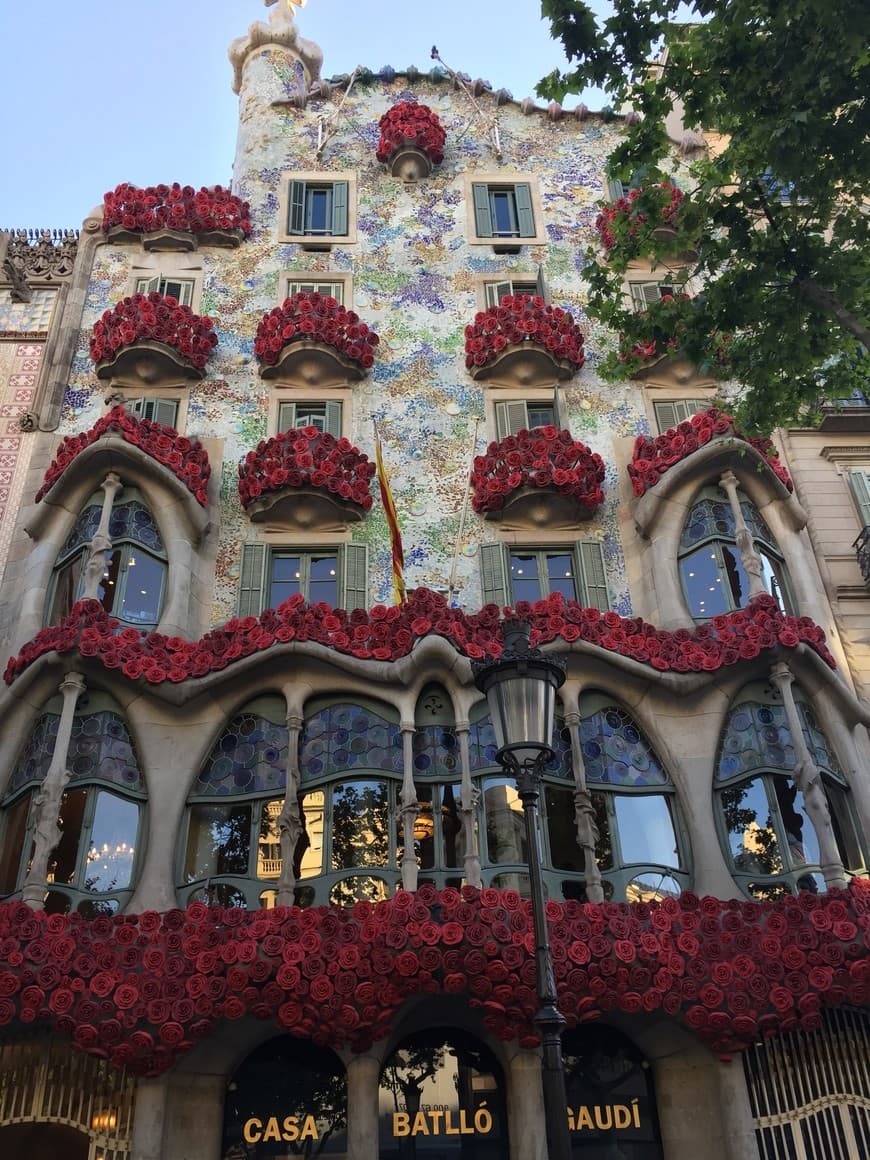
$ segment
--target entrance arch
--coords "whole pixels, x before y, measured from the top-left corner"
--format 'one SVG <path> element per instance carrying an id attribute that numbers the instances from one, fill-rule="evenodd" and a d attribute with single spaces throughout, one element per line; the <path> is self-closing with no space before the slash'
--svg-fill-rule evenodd
<path id="1" fill-rule="evenodd" d="M 30 1160 L 56 1160 L 60 1156 L 66 1160 L 89 1160 L 91 1153 L 91 1142 L 86 1134 L 67 1125 L 39 1123 L 23 1123 L 0 1126 L 0 1155 L 26 1157 Z"/>
<path id="2" fill-rule="evenodd" d="M 383 1064 L 379 1090 L 379 1160 L 508 1160 L 508 1134 L 503 1071 L 491 1051 L 471 1034 L 457 1028 L 443 1027 L 416 1032 L 403 1039 Z"/>

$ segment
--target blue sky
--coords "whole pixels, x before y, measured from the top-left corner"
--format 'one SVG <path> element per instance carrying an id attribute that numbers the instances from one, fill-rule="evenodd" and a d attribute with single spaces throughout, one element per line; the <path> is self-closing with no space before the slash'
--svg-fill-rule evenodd
<path id="1" fill-rule="evenodd" d="M 176 180 L 196 186 L 228 182 L 234 152 L 237 100 L 232 91 L 227 46 L 255 20 L 269 19 L 262 0 L 56 0 L 31 2 L 3 6 L 4 63 L 0 73 L 0 106 L 4 111 L 3 152 L 8 163 L 0 189 L 0 228 L 77 227 L 108 189 L 125 180 L 142 185 Z M 323 48 L 325 77 L 352 70 L 359 63 L 376 70 L 388 64 L 400 71 L 411 64 L 428 71 L 433 43 L 450 67 L 509 89 L 517 99 L 532 95 L 536 81 L 564 61 L 560 46 L 551 40 L 537 0 L 311 0 L 296 20 L 302 34 Z M 600 108 L 604 98 L 586 95 L 589 107 Z"/>

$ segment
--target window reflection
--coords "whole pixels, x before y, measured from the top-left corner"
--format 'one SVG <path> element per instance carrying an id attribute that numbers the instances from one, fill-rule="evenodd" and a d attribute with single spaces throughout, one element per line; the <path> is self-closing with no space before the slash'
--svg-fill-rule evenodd
<path id="1" fill-rule="evenodd" d="M 385 900 L 389 895 L 389 888 L 386 882 L 381 878 L 365 876 L 356 876 L 343 879 L 333 885 L 329 893 L 329 904 L 344 907 L 351 906 L 358 901 L 365 901 L 376 902 Z"/>
<path id="2" fill-rule="evenodd" d="M 487 848 L 491 864 L 527 863 L 527 850 L 522 803 L 519 798 L 515 785 L 507 779 L 487 779 L 484 784 L 484 805 L 486 820 Z"/>
<path id="3" fill-rule="evenodd" d="M 251 804 L 239 804 L 228 806 L 198 804 L 191 806 L 184 871 L 185 881 L 193 882 L 214 876 L 235 874 L 243 876 L 247 874 L 250 849 Z"/>
<path id="4" fill-rule="evenodd" d="M 283 798 L 261 803 L 258 841 L 257 848 L 257 868 L 256 873 L 258 879 L 276 879 L 280 877 L 283 865 L 278 820 L 283 808 Z"/>
<path id="5" fill-rule="evenodd" d="M 418 865 L 421 870 L 447 869 L 461 867 L 463 860 L 462 828 L 458 810 L 460 792 L 458 786 L 420 783 L 415 789 L 418 806 L 418 815 L 414 823 L 413 834 L 414 850 Z M 402 817 L 399 812 L 397 822 L 399 843 L 404 844 Z"/>
<path id="6" fill-rule="evenodd" d="M 84 885 L 86 889 L 95 892 L 105 892 L 128 887 L 131 881 L 139 812 L 138 807 L 132 802 L 105 791 L 98 792 L 91 834 L 91 844 L 88 851 Z"/>
<path id="7" fill-rule="evenodd" d="M 679 866 L 676 838 L 669 799 L 662 795 L 613 795 L 623 863 L 651 863 L 666 866 Z"/>
<path id="8" fill-rule="evenodd" d="M 386 866 L 389 855 L 389 800 L 386 782 L 378 780 L 346 782 L 332 787 L 332 869 L 369 866 Z"/>

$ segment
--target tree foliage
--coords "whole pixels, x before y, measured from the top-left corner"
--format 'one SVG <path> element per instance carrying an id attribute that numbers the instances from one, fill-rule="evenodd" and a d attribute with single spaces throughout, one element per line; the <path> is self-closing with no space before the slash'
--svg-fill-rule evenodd
<path id="1" fill-rule="evenodd" d="M 610 176 L 644 187 L 673 176 L 687 194 L 680 210 L 680 237 L 691 239 L 691 255 L 675 255 L 673 239 L 647 239 L 656 279 L 672 282 L 682 261 L 682 276 L 695 275 L 702 289 L 680 316 L 679 346 L 699 367 L 724 373 L 745 387 L 739 410 L 742 425 L 762 431 L 804 415 L 820 397 L 839 399 L 870 388 L 870 205 L 867 192 L 870 173 L 870 5 L 861 0 L 694 0 L 688 23 L 677 23 L 687 8 L 677 0 L 613 0 L 611 16 L 600 20 L 583 0 L 542 0 L 542 12 L 565 49 L 571 71 L 550 73 L 537 87 L 541 95 L 558 100 L 591 84 L 603 87 L 614 105 L 637 110 L 610 161 Z M 626 306 L 621 291 L 632 247 L 615 247 L 605 259 L 599 250 L 590 266 L 590 312 L 626 336 L 626 343 L 649 341 L 649 323 Z M 708 146 L 681 168 L 665 127 L 677 114 L 688 130 L 703 130 Z"/>

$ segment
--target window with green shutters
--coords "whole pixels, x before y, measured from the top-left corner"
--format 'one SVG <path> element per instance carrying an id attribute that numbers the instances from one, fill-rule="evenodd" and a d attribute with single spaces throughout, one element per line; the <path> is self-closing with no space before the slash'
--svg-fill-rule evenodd
<path id="1" fill-rule="evenodd" d="M 487 307 L 498 306 L 502 299 L 507 296 L 521 295 L 540 296 L 547 301 L 548 297 L 542 269 L 539 268 L 536 278 L 502 279 L 484 282 L 485 303 Z"/>
<path id="2" fill-rule="evenodd" d="M 658 433 L 664 433 L 669 429 L 675 427 L 681 422 L 688 420 L 695 414 L 709 408 L 712 404 L 712 400 L 696 399 L 679 399 L 653 403 Z"/>
<path id="3" fill-rule="evenodd" d="M 293 547 L 274 547 L 263 544 L 245 544 L 242 550 L 238 606 L 239 616 L 257 616 L 267 607 L 276 607 L 295 593 L 301 593 L 309 603 L 322 602 L 349 610 L 367 606 L 368 565 L 366 544 L 346 544 L 331 548 L 299 550 Z"/>
<path id="4" fill-rule="evenodd" d="M 159 274 L 152 277 L 141 277 L 136 279 L 136 292 L 142 294 L 155 292 L 176 298 L 180 306 L 192 306 L 195 283 L 194 279 Z"/>
<path id="5" fill-rule="evenodd" d="M 643 282 L 629 282 L 629 291 L 634 311 L 642 312 L 666 295 L 675 296 L 681 292 L 681 287 L 671 282 L 647 281 Z"/>
<path id="6" fill-rule="evenodd" d="M 531 185 L 525 182 L 506 184 L 472 183 L 476 235 L 480 238 L 506 239 L 535 237 L 536 233 L 532 203 Z"/>
<path id="7" fill-rule="evenodd" d="M 557 398 L 555 394 L 551 398 L 538 401 L 526 400 L 499 401 L 494 404 L 496 427 L 496 436 L 499 441 L 522 430 L 527 430 L 550 425 L 562 427 Z"/>
<path id="8" fill-rule="evenodd" d="M 310 426 L 332 435 L 337 439 L 342 435 L 342 402 L 335 400 L 320 402 L 280 401 L 278 407 L 277 428 L 278 432 Z"/>
<path id="9" fill-rule="evenodd" d="M 344 292 L 345 282 L 337 281 L 302 279 L 287 279 L 285 286 L 285 297 L 289 297 L 294 294 L 302 292 L 311 294 L 316 293 L 333 298 L 339 305 L 344 305 Z"/>
<path id="10" fill-rule="evenodd" d="M 124 406 L 128 413 L 136 417 L 146 419 L 167 426 L 176 427 L 178 412 L 178 401 L 174 399 L 158 398 L 139 398 L 127 400 Z"/>
<path id="11" fill-rule="evenodd" d="M 594 607 L 604 611 L 610 608 L 602 544 L 596 540 L 584 540 L 562 547 L 533 548 L 499 543 L 480 546 L 481 575 L 483 604 L 513 605 L 522 600 L 533 602 L 557 591 L 586 607 Z"/>
<path id="12" fill-rule="evenodd" d="M 291 180 L 289 190 L 288 234 L 292 236 L 323 237 L 343 237 L 348 235 L 348 199 L 349 183 L 345 181 L 313 181 Z"/>
<path id="13" fill-rule="evenodd" d="M 862 528 L 870 526 L 870 469 L 854 469 L 849 472 L 849 482 L 856 507 L 858 511 L 859 520 Z"/>

